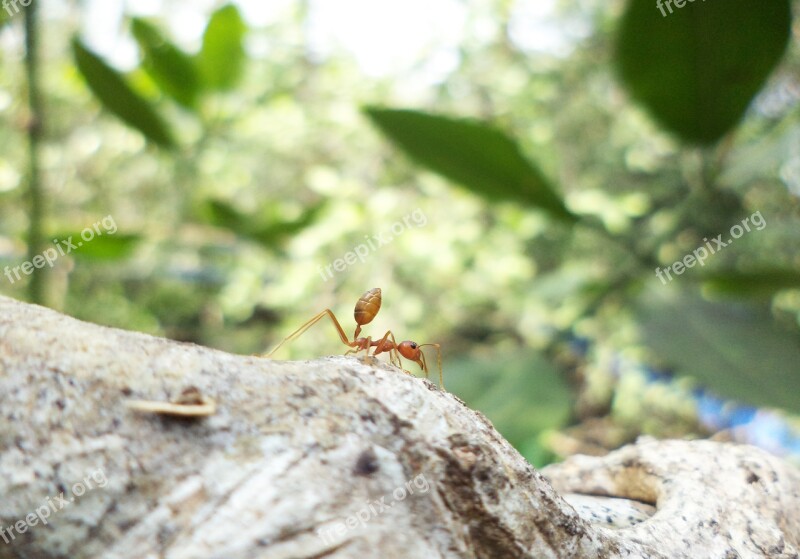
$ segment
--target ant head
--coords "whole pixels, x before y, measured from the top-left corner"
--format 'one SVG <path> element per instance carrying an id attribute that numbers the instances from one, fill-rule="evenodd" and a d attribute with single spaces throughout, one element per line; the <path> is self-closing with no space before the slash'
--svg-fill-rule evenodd
<path id="1" fill-rule="evenodd" d="M 408 340 L 406 340 L 397 345 L 398 352 L 405 358 L 415 362 L 425 371 L 425 366 L 420 347 L 418 343 Z"/>

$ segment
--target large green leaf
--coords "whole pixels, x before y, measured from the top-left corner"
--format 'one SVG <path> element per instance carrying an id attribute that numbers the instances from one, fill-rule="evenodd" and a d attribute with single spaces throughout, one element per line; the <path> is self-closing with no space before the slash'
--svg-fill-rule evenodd
<path id="1" fill-rule="evenodd" d="M 667 366 L 673 367 L 677 374 L 691 376 L 721 396 L 731 398 L 761 406 L 781 407 L 793 412 L 800 412 L 800 337 L 776 325 L 768 309 L 754 305 L 711 303 L 700 298 L 683 294 L 660 295 L 657 291 L 650 294 L 641 305 L 639 314 L 645 342 Z"/>
<path id="2" fill-rule="evenodd" d="M 366 114 L 384 133 L 417 162 L 446 177 L 493 201 L 507 200 L 520 202 L 547 211 L 551 216 L 572 223 L 577 219 L 566 207 L 539 169 L 523 156 L 518 144 L 498 129 L 476 121 L 439 116 L 411 110 L 397 110 L 372 107 L 365 109 Z"/>
<path id="3" fill-rule="evenodd" d="M 143 53 L 143 67 L 164 93 L 185 107 L 193 110 L 196 108 L 199 89 L 199 77 L 192 58 L 166 39 L 158 29 L 143 19 L 132 18 L 132 31 Z"/>
<path id="4" fill-rule="evenodd" d="M 88 86 L 103 105 L 107 109 L 129 125 L 138 130 L 146 137 L 158 145 L 169 148 L 175 145 L 172 135 L 167 125 L 145 99 L 132 90 L 120 74 L 82 44 L 80 40 L 76 38 L 72 42 L 74 56 L 78 70 L 86 81 Z"/>
<path id="5" fill-rule="evenodd" d="M 237 8 L 232 5 L 226 5 L 215 12 L 210 19 L 204 34 L 202 47 L 198 57 L 198 62 L 203 83 L 206 89 L 221 91 L 228 90 L 234 87 L 241 76 L 245 60 L 243 41 L 246 30 L 246 26 Z"/>
<path id="6" fill-rule="evenodd" d="M 674 0 L 629 0 L 618 31 L 616 64 L 622 79 L 634 97 L 646 107 L 661 124 L 684 140 L 692 143 L 711 144 L 717 141 L 738 123 L 751 101 L 782 56 L 790 36 L 791 14 L 789 0 L 691 0 L 679 9 Z"/>
<path id="7" fill-rule="evenodd" d="M 537 465 L 543 465 L 540 461 L 541 453 L 533 443 L 543 431 L 563 427 L 570 417 L 573 396 L 562 374 L 541 355 L 533 351 L 521 351 L 496 353 L 485 358 L 457 360 L 443 364 L 446 385 L 450 392 L 459 396 L 471 407 L 484 413 L 499 431 L 521 452 L 531 451 L 525 456 Z"/>
<path id="8" fill-rule="evenodd" d="M 749 273 L 735 272 L 706 275 L 703 279 L 704 285 L 710 292 L 725 295 L 752 297 L 771 297 L 779 291 L 787 289 L 800 289 L 800 273 L 794 270 L 776 269 Z"/>

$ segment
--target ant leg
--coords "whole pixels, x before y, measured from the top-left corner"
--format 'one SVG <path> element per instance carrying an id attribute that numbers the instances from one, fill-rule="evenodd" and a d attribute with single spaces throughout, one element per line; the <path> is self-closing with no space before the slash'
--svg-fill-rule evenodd
<path id="1" fill-rule="evenodd" d="M 352 353 L 357 355 L 361 350 L 366 350 L 367 356 L 369 356 L 369 349 L 373 343 L 371 337 L 364 338 L 356 338 L 353 342 L 352 348 L 345 353 L 346 356 Z"/>
<path id="2" fill-rule="evenodd" d="M 443 377 L 441 361 L 441 357 L 440 344 L 428 343 L 430 344 L 425 344 L 419 345 L 421 358 L 423 363 L 423 369 L 425 372 L 427 379 L 428 375 L 428 369 L 425 358 L 424 353 L 422 353 L 421 348 L 425 346 L 431 346 L 435 348 L 437 353 L 437 362 L 439 374 L 440 383 L 440 387 L 444 390 Z"/>
<path id="3" fill-rule="evenodd" d="M 379 341 L 372 344 L 376 347 L 375 348 L 372 355 L 377 355 L 388 351 L 390 355 L 390 363 L 402 369 L 402 364 L 399 353 L 398 354 L 396 340 L 392 332 L 389 330 Z"/>
<path id="4" fill-rule="evenodd" d="M 341 339 L 342 343 L 353 348 L 355 342 L 350 342 L 347 337 L 340 324 L 333 313 L 330 309 L 326 309 L 313 317 L 301 326 L 294 332 L 282 340 L 273 350 L 266 354 L 263 354 L 262 357 L 271 358 L 273 354 L 286 343 L 295 339 L 301 335 L 325 316 L 329 316 Z"/>

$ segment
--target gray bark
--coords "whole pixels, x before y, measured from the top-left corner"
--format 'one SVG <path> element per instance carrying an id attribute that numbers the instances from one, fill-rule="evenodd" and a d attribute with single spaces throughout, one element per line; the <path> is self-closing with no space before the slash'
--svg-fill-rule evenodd
<path id="1" fill-rule="evenodd" d="M 544 470 L 549 482 L 498 434 L 486 418 L 434 384 L 369 358 L 332 357 L 303 362 L 284 362 L 238 355 L 80 322 L 47 309 L 0 298 L 0 558 L 334 558 L 436 558 L 797 557 L 800 529 L 800 475 L 791 466 L 754 448 L 709 442 L 643 441 L 600 459 L 577 457 Z M 129 400 L 176 402 L 189 386 L 216 402 L 216 411 L 207 417 L 182 417 L 131 409 Z"/>

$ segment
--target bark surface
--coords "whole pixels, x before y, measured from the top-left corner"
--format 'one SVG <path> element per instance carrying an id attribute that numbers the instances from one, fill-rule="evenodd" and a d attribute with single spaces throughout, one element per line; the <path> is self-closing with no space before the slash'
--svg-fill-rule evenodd
<path id="1" fill-rule="evenodd" d="M 544 470 L 550 481 L 528 464 L 494 429 L 486 418 L 431 383 L 369 358 L 333 357 L 304 362 L 271 361 L 84 323 L 44 308 L 0 297 L 0 558 L 223 558 L 227 559 L 352 558 L 558 558 L 797 557 L 800 529 L 800 474 L 790 466 L 754 448 L 708 442 L 644 441 L 597 460 L 579 456 Z M 180 417 L 131 409 L 128 400 L 177 401 L 189 387 L 216 402 L 216 411 L 208 417 Z"/>

